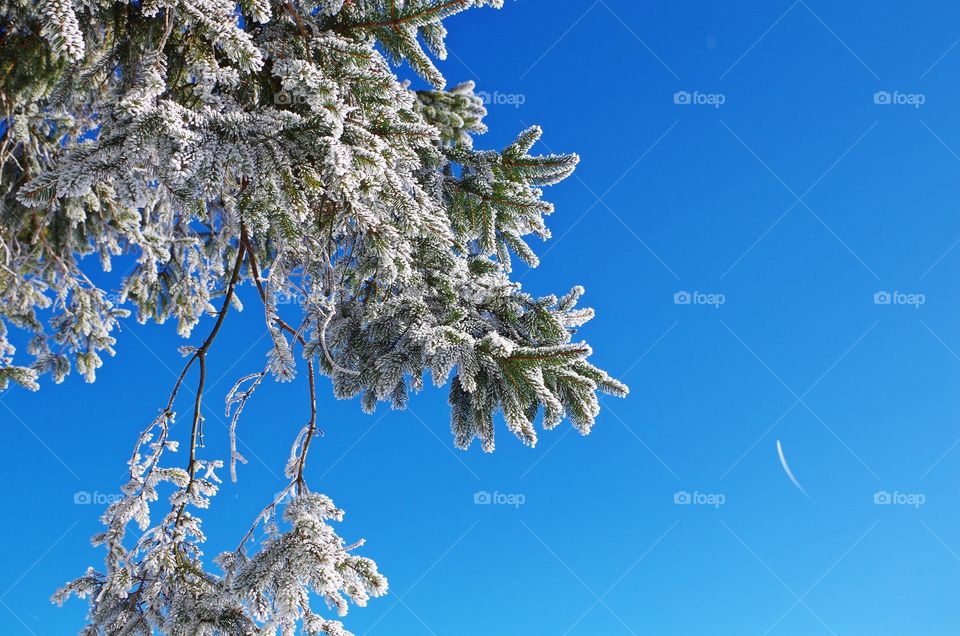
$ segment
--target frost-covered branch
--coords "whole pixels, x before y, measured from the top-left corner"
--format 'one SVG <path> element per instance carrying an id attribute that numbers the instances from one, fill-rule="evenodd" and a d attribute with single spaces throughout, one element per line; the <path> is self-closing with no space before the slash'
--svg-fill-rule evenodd
<path id="1" fill-rule="evenodd" d="M 64 590 L 90 598 L 89 634 L 346 634 L 339 622 L 319 616 L 310 601 L 322 600 L 339 613 L 386 591 L 386 580 L 329 525 L 343 515 L 327 498 L 309 489 L 308 453 L 319 435 L 317 399 L 327 377 L 337 398 L 355 398 L 368 413 L 382 402 L 402 409 L 427 378 L 448 389 L 454 444 L 465 449 L 475 440 L 492 452 L 498 413 L 517 439 L 534 446 L 539 431 L 567 420 L 581 433 L 589 433 L 599 414 L 598 391 L 625 396 L 627 388 L 590 362 L 591 348 L 576 335 L 593 311 L 576 307 L 582 287 L 561 296 L 531 296 L 511 277 L 515 258 L 532 267 L 539 263 L 530 239 L 549 239 L 546 217 L 554 211 L 542 190 L 572 174 L 577 155 L 531 155 L 542 131 L 532 126 L 502 150 L 475 149 L 486 112 L 470 81 L 448 89 L 433 60 L 446 57 L 444 19 L 470 7 L 501 6 L 501 0 L 145 0 L 139 3 L 110 0 L 0 0 L 0 390 L 12 382 L 35 390 L 47 376 L 57 383 L 75 369 L 89 382 L 113 350 L 120 321 L 132 312 L 140 323 L 174 321 L 185 339 L 208 315 L 216 316 L 210 332 L 187 356 L 166 406 L 137 440 L 123 497 L 104 513 L 105 530 L 94 539 L 107 552 L 104 572 L 90 571 Z M 259 295 L 270 345 L 263 370 L 243 376 L 228 394 L 231 478 L 237 479 L 239 418 L 265 377 L 292 382 L 306 364 L 307 421 L 290 426 L 298 431 L 286 468 L 289 484 L 213 571 L 204 560 L 200 513 L 217 493 L 223 460 L 201 451 L 207 358 L 241 286 L 249 283 Z M 189 374 L 198 371 L 189 432 L 174 427 L 176 402 Z M 397 64 L 407 64 L 423 79 L 421 91 L 398 78 Z M 166 461 L 179 442 L 189 444 L 185 468 Z M 161 490 L 171 505 L 158 514 Z"/>

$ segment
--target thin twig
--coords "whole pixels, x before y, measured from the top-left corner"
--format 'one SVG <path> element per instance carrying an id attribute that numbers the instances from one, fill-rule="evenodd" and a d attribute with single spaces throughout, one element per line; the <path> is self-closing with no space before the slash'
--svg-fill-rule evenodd
<path id="1" fill-rule="evenodd" d="M 218 314 L 217 320 L 212 330 L 200 346 L 192 355 L 178 381 L 177 386 L 181 383 L 187 371 L 195 360 L 199 363 L 199 378 L 194 403 L 194 411 L 191 429 L 189 456 L 187 470 L 189 477 L 185 490 L 188 494 L 195 480 L 196 466 L 196 452 L 197 440 L 200 426 L 202 395 L 206 378 L 206 369 L 205 360 L 206 354 L 221 328 L 232 301 L 244 257 L 245 248 L 242 242 L 238 247 L 237 257 L 233 269 L 231 277 L 226 289 L 224 302 Z M 174 527 L 178 526 L 188 501 L 184 499 L 179 508 L 174 523 Z"/>

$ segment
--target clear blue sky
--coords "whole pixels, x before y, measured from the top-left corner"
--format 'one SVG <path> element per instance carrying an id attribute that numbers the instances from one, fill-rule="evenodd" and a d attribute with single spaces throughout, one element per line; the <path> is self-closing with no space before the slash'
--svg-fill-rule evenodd
<path id="1" fill-rule="evenodd" d="M 944 635 L 960 632 L 960 493 L 960 293 L 960 9 L 955 3 L 795 2 L 553 2 L 526 0 L 449 19 L 451 57 L 441 66 L 451 83 L 472 78 L 493 97 L 481 146 L 500 147 L 530 123 L 545 127 L 543 151 L 577 151 L 583 158 L 576 176 L 551 190 L 553 240 L 538 246 L 543 265 L 521 276 L 526 288 L 541 294 L 583 284 L 598 317 L 581 332 L 595 347 L 594 361 L 631 384 L 628 400 L 609 399 L 592 435 L 582 439 L 564 423 L 529 450 L 500 429 L 496 454 L 452 449 L 444 391 L 429 389 L 412 401 L 410 411 L 362 415 L 356 402 L 321 401 L 324 437 L 313 449 L 309 480 L 348 511 L 341 534 L 368 539 L 364 549 L 390 578 L 392 595 L 350 612 L 345 622 L 358 634 L 743 634 Z M 76 492 L 116 493 L 134 437 L 164 401 L 180 361 L 172 328 L 130 324 L 95 386 L 72 379 L 34 394 L 13 390 L 0 397 L 4 435 L 0 469 L 6 540 L 0 544 L 0 631 L 5 634 L 76 634 L 86 607 L 76 600 L 60 611 L 46 602 L 55 587 L 103 559 L 88 543 L 102 506 L 74 504 Z M 226 484 L 206 522 L 209 555 L 235 543 L 241 528 L 282 485 L 281 467 L 303 415 L 302 382 L 263 389 L 243 416 L 240 433 L 250 464 L 240 468 L 240 485 Z M 211 354 L 209 404 L 206 453 L 223 453 L 222 395 L 235 377 L 259 368 L 264 356 L 261 315 L 255 309 L 231 318 Z M 474 504 L 478 490 L 524 496 L 521 507 Z M 792 484 L 778 457 L 776 441 L 808 496 Z M 723 504 L 675 504 L 678 491 Z M 703 103 L 674 104 L 678 90 Z M 676 293 L 688 292 L 694 303 L 675 304 Z M 875 304 L 877 292 L 889 292 L 891 304 Z"/>

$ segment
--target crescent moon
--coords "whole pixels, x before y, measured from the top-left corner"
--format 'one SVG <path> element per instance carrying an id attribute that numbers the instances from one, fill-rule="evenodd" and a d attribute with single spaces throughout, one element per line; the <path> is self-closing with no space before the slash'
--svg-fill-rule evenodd
<path id="1" fill-rule="evenodd" d="M 775 441 L 781 465 L 786 474 L 797 489 L 806 497 L 812 500 L 809 494 L 805 490 L 794 475 L 787 462 L 783 450 L 780 440 L 779 439 Z"/>

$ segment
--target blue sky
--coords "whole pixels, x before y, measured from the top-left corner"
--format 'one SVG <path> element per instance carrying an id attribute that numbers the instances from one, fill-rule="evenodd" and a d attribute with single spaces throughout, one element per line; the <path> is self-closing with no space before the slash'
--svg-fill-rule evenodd
<path id="1" fill-rule="evenodd" d="M 348 512 L 340 534 L 368 539 L 364 550 L 390 579 L 392 595 L 351 611 L 345 623 L 358 634 L 955 634 L 960 628 L 960 494 L 960 322 L 960 108 L 960 8 L 953 3 L 831 3 L 820 0 L 726 3 L 522 0 L 498 10 L 471 11 L 449 20 L 451 56 L 441 67 L 451 83 L 473 78 L 489 96 L 489 131 L 476 145 L 500 148 L 533 122 L 545 127 L 543 152 L 577 151 L 583 159 L 576 175 L 547 193 L 557 206 L 539 269 L 517 273 L 534 293 L 563 292 L 580 282 L 599 316 L 581 332 L 595 348 L 594 361 L 632 386 L 627 400 L 608 399 L 592 435 L 581 437 L 564 424 L 527 449 L 501 428 L 495 454 L 452 449 L 444 391 L 428 389 L 405 411 L 362 415 L 356 402 L 320 401 L 325 436 L 313 449 L 308 479 Z M 103 559 L 89 544 L 102 505 L 75 503 L 76 493 L 116 493 L 134 437 L 165 400 L 180 361 L 172 328 L 128 324 L 119 338 L 118 352 L 89 387 L 76 378 L 33 394 L 13 389 L 0 396 L 5 435 L 0 472 L 7 539 L 0 548 L 0 625 L 4 634 L 75 634 L 86 608 L 78 601 L 56 610 L 46 599 L 58 585 Z M 282 487 L 281 467 L 303 416 L 302 384 L 265 386 L 245 412 L 240 433 L 247 458 L 237 485 L 226 484 L 206 521 L 210 555 L 234 543 L 265 502 Z M 259 368 L 267 345 L 259 340 L 262 317 L 254 310 L 231 317 L 211 353 L 206 453 L 222 454 L 226 444 L 220 400 L 234 378 Z M 512 496 L 523 505 L 474 504 L 478 491 Z M 792 485 L 777 456 L 776 440 L 808 496 Z"/>

